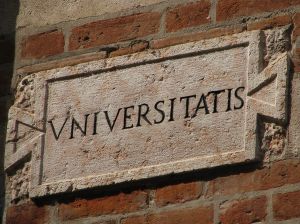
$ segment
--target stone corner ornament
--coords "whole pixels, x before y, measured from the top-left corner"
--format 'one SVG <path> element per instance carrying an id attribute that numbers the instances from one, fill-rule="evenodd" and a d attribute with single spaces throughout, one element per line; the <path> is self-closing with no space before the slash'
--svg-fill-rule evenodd
<path id="1" fill-rule="evenodd" d="M 157 50 L 151 50 L 130 55 L 90 62 L 72 66 L 39 72 L 26 76 L 18 85 L 14 104 L 10 109 L 7 136 L 5 164 L 8 173 L 27 157 L 31 162 L 30 197 L 36 197 L 91 188 L 170 174 L 196 170 L 230 164 L 249 162 L 260 158 L 260 145 L 257 128 L 260 116 L 266 116 L 284 123 L 287 119 L 287 106 L 289 63 L 287 52 L 276 52 L 266 67 L 264 57 L 264 36 L 259 30 L 229 36 L 179 45 Z"/>

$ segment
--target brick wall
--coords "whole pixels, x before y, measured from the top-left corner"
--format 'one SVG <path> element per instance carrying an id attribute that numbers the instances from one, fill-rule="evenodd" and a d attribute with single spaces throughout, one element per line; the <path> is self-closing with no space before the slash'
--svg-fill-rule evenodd
<path id="1" fill-rule="evenodd" d="M 72 61 L 72 57 L 84 55 L 93 52 L 102 52 L 106 53 L 106 57 L 117 56 L 144 50 L 148 48 L 159 48 L 194 41 L 238 33 L 248 30 L 263 30 L 288 25 L 293 26 L 293 42 L 295 43 L 299 34 L 298 27 L 299 20 L 298 9 L 300 1 L 285 0 L 279 1 L 260 1 L 214 0 L 190 1 L 186 0 L 179 3 L 160 4 L 149 7 L 145 7 L 135 11 L 127 15 L 123 12 L 121 17 L 96 20 L 96 18 L 88 19 L 89 22 L 80 21 L 76 22 L 72 21 L 63 23 L 40 28 L 43 32 L 37 32 L 37 29 L 28 29 L 19 34 L 18 41 L 19 48 L 17 48 L 17 68 L 30 66 L 32 70 L 44 69 L 41 64 L 47 62 L 48 66 L 44 65 L 46 67 L 56 67 L 56 63 L 52 64 L 48 62 L 68 58 Z M 295 55 L 298 51 L 294 49 Z M 40 64 L 37 66 L 31 66 L 36 64 Z"/>
<path id="2" fill-rule="evenodd" d="M 278 146 L 280 141 L 284 138 L 284 148 L 277 153 L 267 152 L 268 157 L 260 163 L 238 165 L 157 178 L 149 180 L 80 192 L 75 194 L 54 196 L 32 202 L 27 196 L 11 202 L 8 189 L 4 219 L 6 223 L 76 223 L 111 224 L 193 224 L 220 223 L 224 224 L 277 223 L 300 223 L 300 161 L 298 156 L 300 142 L 299 93 L 300 85 L 300 0 L 207 0 L 195 1 L 185 0 L 164 2 L 121 12 L 98 17 L 94 16 L 78 20 L 66 21 L 53 25 L 31 28 L 22 28 L 16 40 L 15 71 L 14 80 L 18 81 L 18 73 L 23 76 L 32 72 L 103 58 L 120 56 L 146 50 L 161 48 L 173 45 L 253 30 L 265 30 L 286 26 L 290 26 L 292 69 L 290 102 L 291 102 L 289 127 L 284 127 L 284 135 L 274 135 L 270 141 L 269 151 Z M 11 77 L 4 72 L 3 79 L 0 84 L 0 92 L 8 93 Z M 0 58 L 6 62 L 11 56 L 2 57 L 0 51 Z"/>
<path id="3" fill-rule="evenodd" d="M 276 223 L 280 221 L 289 220 L 299 223 L 300 213 L 300 163 L 299 159 L 288 159 L 282 161 L 278 161 L 266 166 L 251 164 L 217 169 L 150 180 L 128 186 L 114 186 L 113 189 L 107 188 L 65 196 L 57 196 L 34 202 L 27 201 L 16 205 L 12 204 L 7 210 L 6 223 L 16 223 L 20 224 L 35 223 L 69 223 L 105 223 L 138 224 L 142 223 L 155 224 L 192 223 L 196 224 L 217 223 L 265 223 Z"/>

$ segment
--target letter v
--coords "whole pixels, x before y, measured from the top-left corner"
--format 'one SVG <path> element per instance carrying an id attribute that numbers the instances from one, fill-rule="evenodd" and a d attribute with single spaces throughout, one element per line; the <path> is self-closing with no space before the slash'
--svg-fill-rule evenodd
<path id="1" fill-rule="evenodd" d="M 67 117 L 64 122 L 58 134 L 57 135 L 52 121 L 53 120 L 49 121 L 47 122 L 50 123 L 54 136 L 56 140 L 58 140 L 66 123 L 68 119 L 68 117 Z"/>
<path id="2" fill-rule="evenodd" d="M 122 109 L 123 108 L 119 108 L 116 116 L 113 122 L 113 123 L 112 125 L 110 119 L 108 115 L 108 111 L 104 111 L 106 119 L 111 131 L 113 130 L 114 126 L 119 114 Z"/>

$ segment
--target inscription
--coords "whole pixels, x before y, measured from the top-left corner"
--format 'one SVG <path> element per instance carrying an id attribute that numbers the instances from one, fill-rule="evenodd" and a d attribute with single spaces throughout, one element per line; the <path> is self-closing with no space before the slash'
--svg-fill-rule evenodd
<path id="1" fill-rule="evenodd" d="M 190 95 L 177 98 L 173 98 L 166 100 L 160 100 L 151 105 L 146 103 L 120 108 L 115 113 L 106 110 L 102 110 L 89 114 L 84 115 L 83 124 L 81 124 L 76 117 L 66 117 L 61 127 L 56 128 L 53 120 L 48 121 L 54 136 L 57 141 L 59 139 L 64 128 L 69 129 L 70 136 L 69 139 L 72 139 L 76 137 L 75 132 L 79 132 L 82 136 L 86 136 L 87 134 L 94 135 L 98 135 L 98 121 L 100 118 L 105 119 L 107 126 L 111 132 L 113 131 L 118 118 L 122 116 L 123 123 L 120 129 L 128 129 L 135 128 L 147 125 L 154 125 L 163 123 L 165 121 L 170 122 L 175 121 L 176 117 L 174 114 L 176 114 L 177 104 L 181 104 L 185 108 L 185 112 L 183 116 L 185 119 L 190 118 L 194 118 L 200 114 L 204 115 L 212 113 L 227 112 L 234 110 L 238 110 L 244 108 L 244 100 L 241 94 L 244 92 L 245 87 L 239 87 L 235 89 L 224 89 L 212 91 L 198 95 Z M 154 110 L 158 118 L 149 118 L 149 111 Z M 225 107 L 220 108 L 220 100 L 225 100 L 226 102 Z M 166 111 L 161 107 L 167 104 L 169 117 L 166 116 Z M 133 121 L 132 116 L 137 113 L 137 122 Z M 206 98 L 210 96 L 213 98 L 210 105 Z M 91 130 L 87 130 L 88 123 L 92 121 Z M 196 107 L 191 108 L 192 103 L 196 103 Z M 221 97 L 222 92 L 225 96 Z"/>
<path id="2" fill-rule="evenodd" d="M 178 162 L 197 157 L 210 156 L 243 150 L 244 144 L 246 89 L 246 74 L 247 70 L 245 66 L 248 50 L 243 45 L 226 50 L 226 54 L 222 51 L 216 51 L 203 55 L 192 55 L 164 61 L 128 67 L 112 71 L 96 73 L 92 75 L 66 78 L 50 81 L 47 89 L 47 98 L 45 145 L 41 182 L 50 183 L 65 179 L 79 178 L 96 173 L 100 175 L 116 172 Z"/>

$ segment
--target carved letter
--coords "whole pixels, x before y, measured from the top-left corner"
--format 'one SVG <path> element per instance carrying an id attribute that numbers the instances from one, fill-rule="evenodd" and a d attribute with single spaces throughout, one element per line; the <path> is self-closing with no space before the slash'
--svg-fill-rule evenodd
<path id="1" fill-rule="evenodd" d="M 89 114 L 88 114 L 86 115 L 85 116 L 85 120 L 84 129 L 81 129 L 83 128 L 79 125 L 78 121 L 73 118 L 72 117 L 71 132 L 70 139 L 73 139 L 74 137 L 74 128 L 75 124 L 76 126 L 81 132 L 84 136 L 86 136 L 87 126 L 87 122 Z"/>
<path id="2" fill-rule="evenodd" d="M 108 111 L 104 111 L 105 117 L 111 131 L 113 130 L 114 126 L 119 114 L 122 109 L 123 108 L 119 108 L 116 116 L 115 119 L 114 118 L 112 125 L 110 119 L 108 115 Z"/>
<path id="3" fill-rule="evenodd" d="M 131 126 L 127 126 L 127 119 L 131 119 L 131 114 L 128 115 L 128 109 L 134 109 L 134 106 L 128 106 L 130 107 L 125 107 L 124 110 L 124 118 L 123 129 L 128 129 L 133 128 L 133 123 Z"/>
<path id="4" fill-rule="evenodd" d="M 218 95 L 226 91 L 224 90 L 220 90 L 216 91 L 212 91 L 207 94 L 213 94 L 214 96 L 214 106 L 213 113 L 217 113 L 218 111 L 218 107 L 217 109 L 218 105 Z"/>
<path id="5" fill-rule="evenodd" d="M 162 110 L 158 108 L 158 105 L 162 103 L 163 105 L 164 103 L 164 101 L 159 101 L 157 102 L 156 102 L 155 106 L 154 106 L 156 111 L 158 111 L 161 115 L 161 120 L 160 121 L 154 120 L 155 125 L 156 124 L 159 124 L 163 122 L 165 118 L 165 112 Z"/>
<path id="6" fill-rule="evenodd" d="M 186 107 L 185 118 L 188 118 L 189 116 L 189 102 L 190 98 L 196 98 L 196 95 L 192 95 L 188 96 L 182 97 L 180 99 L 180 103 L 184 98 L 186 101 L 186 105 L 185 103 Z"/>
<path id="7" fill-rule="evenodd" d="M 96 135 L 97 133 L 97 126 L 98 114 L 101 112 L 98 112 L 94 113 L 94 122 L 93 131 L 93 135 Z"/>
<path id="8" fill-rule="evenodd" d="M 147 115 L 149 111 L 149 107 L 148 104 L 142 104 L 138 106 L 139 108 L 138 114 L 138 118 L 137 127 L 141 126 L 141 118 L 143 118 L 148 124 L 152 125 L 152 123 L 148 120 Z M 142 112 L 142 107 L 146 107 L 146 111 L 144 112 Z"/>
<path id="9" fill-rule="evenodd" d="M 171 103 L 170 108 L 171 106 L 170 111 L 170 115 L 169 122 L 172 121 L 174 121 L 174 103 L 176 99 L 177 98 L 173 98 L 169 100 L 171 101 Z"/>
<path id="10" fill-rule="evenodd" d="M 235 97 L 241 102 L 240 106 L 234 106 L 234 109 L 237 110 L 243 108 L 244 105 L 244 101 L 241 96 L 238 95 L 239 90 L 240 90 L 244 91 L 245 87 L 240 87 L 236 89 L 235 92 Z"/>
<path id="11" fill-rule="evenodd" d="M 195 113 L 194 113 L 193 117 L 197 116 L 197 113 L 199 110 L 204 108 L 205 110 L 205 114 L 209 114 L 209 112 L 206 100 L 206 96 L 203 94 L 202 94 L 197 106 Z M 203 106 L 201 106 L 201 104 L 203 101 Z"/>
<path id="12" fill-rule="evenodd" d="M 48 123 L 50 123 L 54 136 L 56 140 L 58 140 L 66 123 L 68 119 L 68 117 L 67 117 L 64 122 L 60 130 L 59 129 L 59 133 L 57 135 L 53 124 L 53 121 L 48 121 Z"/>
<path id="13" fill-rule="evenodd" d="M 231 95 L 232 89 L 228 89 L 228 99 L 227 103 L 228 101 L 227 106 L 226 112 L 231 111 L 232 110 L 231 105 Z"/>

